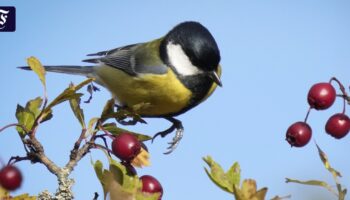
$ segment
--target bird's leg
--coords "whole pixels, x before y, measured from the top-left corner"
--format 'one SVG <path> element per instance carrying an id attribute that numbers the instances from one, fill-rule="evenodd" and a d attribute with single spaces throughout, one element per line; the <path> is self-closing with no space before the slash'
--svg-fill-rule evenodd
<path id="1" fill-rule="evenodd" d="M 173 123 L 172 126 L 167 129 L 163 131 L 159 132 L 153 136 L 152 141 L 153 143 L 153 141 L 156 137 L 161 136 L 162 138 L 166 136 L 175 130 L 176 130 L 175 136 L 172 141 L 167 144 L 171 145 L 167 148 L 169 150 L 163 154 L 169 154 L 175 150 L 183 136 L 184 128 L 181 121 L 178 120 L 172 117 L 166 117 L 167 120 Z"/>

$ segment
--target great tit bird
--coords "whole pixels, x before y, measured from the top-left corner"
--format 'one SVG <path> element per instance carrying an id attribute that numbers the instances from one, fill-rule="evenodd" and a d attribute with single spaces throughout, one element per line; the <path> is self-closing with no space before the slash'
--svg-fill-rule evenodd
<path id="1" fill-rule="evenodd" d="M 205 100 L 211 95 L 218 85 L 222 86 L 220 78 L 221 74 L 220 59 L 220 52 L 216 41 L 207 28 L 197 22 L 188 21 L 178 24 L 163 37 L 148 42 L 129 45 L 105 51 L 86 55 L 95 57 L 82 61 L 95 64 L 90 66 L 76 66 L 70 65 L 44 66 L 47 71 L 70 74 L 76 74 L 95 78 L 95 82 L 108 89 L 111 93 L 119 106 L 130 109 L 135 105 L 145 103 L 149 105 L 136 111 L 142 117 L 164 118 L 171 122 L 172 126 L 166 130 L 156 134 L 153 139 L 159 135 L 163 137 L 176 130 L 175 136 L 170 144 L 166 153 L 171 153 L 177 146 L 183 135 L 184 129 L 181 122 L 174 118 L 196 106 Z M 27 67 L 20 67 L 23 69 L 30 69 Z"/>

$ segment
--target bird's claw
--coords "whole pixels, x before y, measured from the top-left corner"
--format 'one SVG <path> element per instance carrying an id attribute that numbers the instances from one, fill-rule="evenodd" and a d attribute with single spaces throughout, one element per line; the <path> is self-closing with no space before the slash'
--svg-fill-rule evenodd
<path id="1" fill-rule="evenodd" d="M 166 152 L 163 153 L 165 154 L 169 154 L 173 152 L 177 147 L 181 140 L 183 136 L 184 129 L 182 127 L 181 129 L 177 129 L 176 132 L 175 136 L 171 142 L 168 142 L 169 146 L 170 145 L 167 149 L 169 150 Z"/>
<path id="2" fill-rule="evenodd" d="M 175 136 L 171 142 L 168 142 L 169 146 L 168 148 L 167 146 L 168 151 L 164 152 L 164 154 L 169 154 L 175 150 L 183 136 L 184 129 L 182 125 L 181 121 L 177 120 L 173 118 L 165 118 L 168 120 L 173 123 L 171 127 L 161 132 L 159 132 L 153 136 L 152 140 L 152 144 L 156 137 L 161 136 L 162 138 L 169 134 L 175 130 L 176 130 Z"/>

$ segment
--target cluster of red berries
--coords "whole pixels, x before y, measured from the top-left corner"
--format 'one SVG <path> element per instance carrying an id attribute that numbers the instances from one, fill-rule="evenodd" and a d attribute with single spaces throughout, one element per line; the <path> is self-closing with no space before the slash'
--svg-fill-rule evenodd
<path id="1" fill-rule="evenodd" d="M 304 121 L 300 121 L 293 124 L 289 127 L 286 133 L 286 139 L 291 146 L 299 147 L 303 147 L 310 141 L 312 134 L 312 130 L 308 123 L 306 122 L 311 109 L 319 110 L 323 110 L 327 109 L 333 105 L 337 96 L 341 97 L 344 101 L 343 110 L 341 113 L 337 113 L 331 116 L 326 123 L 325 128 L 325 132 L 337 139 L 340 139 L 344 137 L 349 133 L 350 129 L 350 121 L 349 117 L 345 113 L 345 106 L 347 99 L 349 102 L 349 96 L 348 96 L 342 83 L 335 78 L 331 78 L 329 82 L 325 82 L 314 84 L 310 89 L 308 93 L 307 99 L 310 106 Z M 342 93 L 341 95 L 337 95 L 335 89 L 332 84 L 331 84 L 334 80 L 339 86 Z"/>
<path id="2" fill-rule="evenodd" d="M 136 174 L 136 170 L 135 169 L 131 164 L 132 160 L 141 152 L 141 148 L 146 148 L 143 143 L 139 141 L 135 135 L 128 133 L 122 133 L 114 138 L 112 142 L 112 153 L 122 161 L 121 163 L 126 167 L 130 174 Z M 149 193 L 160 193 L 160 196 L 158 200 L 161 200 L 161 198 L 163 194 L 163 189 L 160 183 L 157 179 L 152 176 L 148 175 L 145 175 L 140 177 L 140 179 L 142 183 L 142 192 Z"/>
<path id="3" fill-rule="evenodd" d="M 23 178 L 22 179 L 22 175 L 19 169 L 16 167 L 12 165 L 8 165 L 0 169 L 0 186 L 5 189 L 9 191 L 12 191 L 17 189 L 21 186 Z"/>

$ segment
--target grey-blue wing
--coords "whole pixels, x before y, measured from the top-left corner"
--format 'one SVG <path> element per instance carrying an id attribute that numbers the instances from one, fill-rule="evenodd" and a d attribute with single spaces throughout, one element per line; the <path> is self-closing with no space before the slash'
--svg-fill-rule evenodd
<path id="1" fill-rule="evenodd" d="M 148 58 L 155 61 L 152 65 L 145 65 L 144 59 L 148 59 L 147 56 L 137 56 L 141 53 L 138 51 L 138 47 L 139 47 L 145 43 L 139 43 L 137 44 L 129 45 L 121 47 L 106 51 L 103 51 L 91 54 L 88 54 L 88 56 L 102 56 L 100 57 L 83 60 L 83 62 L 96 63 L 102 63 L 109 66 L 116 68 L 123 71 L 128 74 L 134 76 L 145 73 L 162 74 L 166 73 L 168 69 L 166 65 L 163 64 L 160 59 Z"/>

